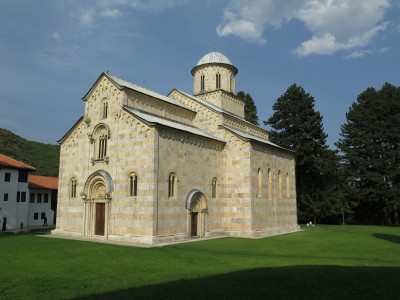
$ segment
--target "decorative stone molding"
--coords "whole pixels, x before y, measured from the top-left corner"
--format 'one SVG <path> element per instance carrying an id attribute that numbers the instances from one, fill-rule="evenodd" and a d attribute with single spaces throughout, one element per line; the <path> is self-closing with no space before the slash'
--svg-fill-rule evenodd
<path id="1" fill-rule="evenodd" d="M 87 199 L 87 191 L 83 190 L 84 191 L 81 191 L 80 195 L 83 200 L 86 201 Z"/>
<path id="2" fill-rule="evenodd" d="M 89 126 L 91 122 L 91 120 L 86 114 L 83 119 L 84 122 Z"/>

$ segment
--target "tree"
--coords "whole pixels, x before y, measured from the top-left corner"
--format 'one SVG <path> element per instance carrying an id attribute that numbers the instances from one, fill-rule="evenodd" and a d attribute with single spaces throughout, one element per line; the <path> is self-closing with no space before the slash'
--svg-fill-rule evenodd
<path id="1" fill-rule="evenodd" d="M 258 125 L 258 121 L 259 119 L 257 113 L 257 109 L 255 104 L 250 94 L 246 93 L 243 91 L 238 91 L 237 96 L 245 102 L 245 108 L 244 106 L 245 114 L 245 120 L 246 120 L 253 124 Z"/>
<path id="2" fill-rule="evenodd" d="M 346 114 L 347 122 L 341 126 L 341 138 L 336 144 L 343 154 L 342 160 L 352 189 L 349 198 L 357 203 L 355 216 L 358 221 L 364 223 L 391 224 L 399 225 L 400 201 L 400 88 L 387 83 L 379 91 L 369 87 L 359 95 Z"/>
<path id="3" fill-rule="evenodd" d="M 271 141 L 285 148 L 295 151 L 296 163 L 296 185 L 298 209 L 298 216 L 300 221 L 309 221 L 311 218 L 315 223 L 317 219 L 334 214 L 338 215 L 338 195 L 335 191 L 340 176 L 337 170 L 339 169 L 339 161 L 336 152 L 329 149 L 326 143 L 327 136 L 324 132 L 322 121 L 322 116 L 314 108 L 314 99 L 310 94 L 306 93 L 302 87 L 293 84 L 288 88 L 286 92 L 277 99 L 273 106 L 274 114 L 263 124 L 271 126 L 270 137 Z"/>

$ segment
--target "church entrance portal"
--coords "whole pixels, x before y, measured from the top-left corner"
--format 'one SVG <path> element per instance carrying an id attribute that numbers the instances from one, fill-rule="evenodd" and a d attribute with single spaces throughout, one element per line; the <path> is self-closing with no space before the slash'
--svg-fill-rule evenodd
<path id="1" fill-rule="evenodd" d="M 109 212 L 111 204 L 111 194 L 113 189 L 111 176 L 104 170 L 98 170 L 89 176 L 85 184 L 84 190 L 82 191 L 81 195 L 84 202 L 84 219 L 83 230 L 84 236 L 90 237 L 94 237 L 96 236 L 108 239 L 109 227 Z"/>
<path id="2" fill-rule="evenodd" d="M 203 193 L 198 190 L 192 190 L 189 194 L 187 198 L 185 207 L 188 212 L 188 237 L 204 237 L 205 233 L 205 216 L 207 213 L 207 206 L 206 199 Z"/>

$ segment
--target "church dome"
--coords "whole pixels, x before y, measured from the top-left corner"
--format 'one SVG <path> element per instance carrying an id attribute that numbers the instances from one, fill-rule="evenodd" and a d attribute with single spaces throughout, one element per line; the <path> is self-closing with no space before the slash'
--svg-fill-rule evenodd
<path id="1" fill-rule="evenodd" d="M 194 72 L 194 71 L 201 67 L 201 66 L 209 64 L 223 64 L 227 66 L 232 69 L 233 69 L 234 74 L 237 74 L 238 70 L 237 69 L 225 55 L 221 53 L 216 51 L 212 51 L 203 56 L 198 62 L 191 72 L 193 76 Z"/>
<path id="2" fill-rule="evenodd" d="M 198 62 L 196 66 L 212 63 L 220 63 L 232 65 L 232 64 L 228 58 L 223 54 L 219 52 L 214 51 L 209 53 L 208 53 L 201 58 Z"/>

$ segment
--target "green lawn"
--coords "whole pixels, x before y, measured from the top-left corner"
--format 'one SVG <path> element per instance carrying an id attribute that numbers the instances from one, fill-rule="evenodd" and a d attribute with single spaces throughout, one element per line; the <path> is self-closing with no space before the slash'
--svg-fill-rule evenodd
<path id="1" fill-rule="evenodd" d="M 226 238 L 152 248 L 138 248 L 69 240 L 45 238 L 29 234 L 0 234 L 0 299 L 179 299 L 366 299 L 400 299 L 400 291 L 400 232 L 400 228 L 367 226 L 318 226 L 314 228 L 305 228 L 302 232 L 255 240 Z"/>

